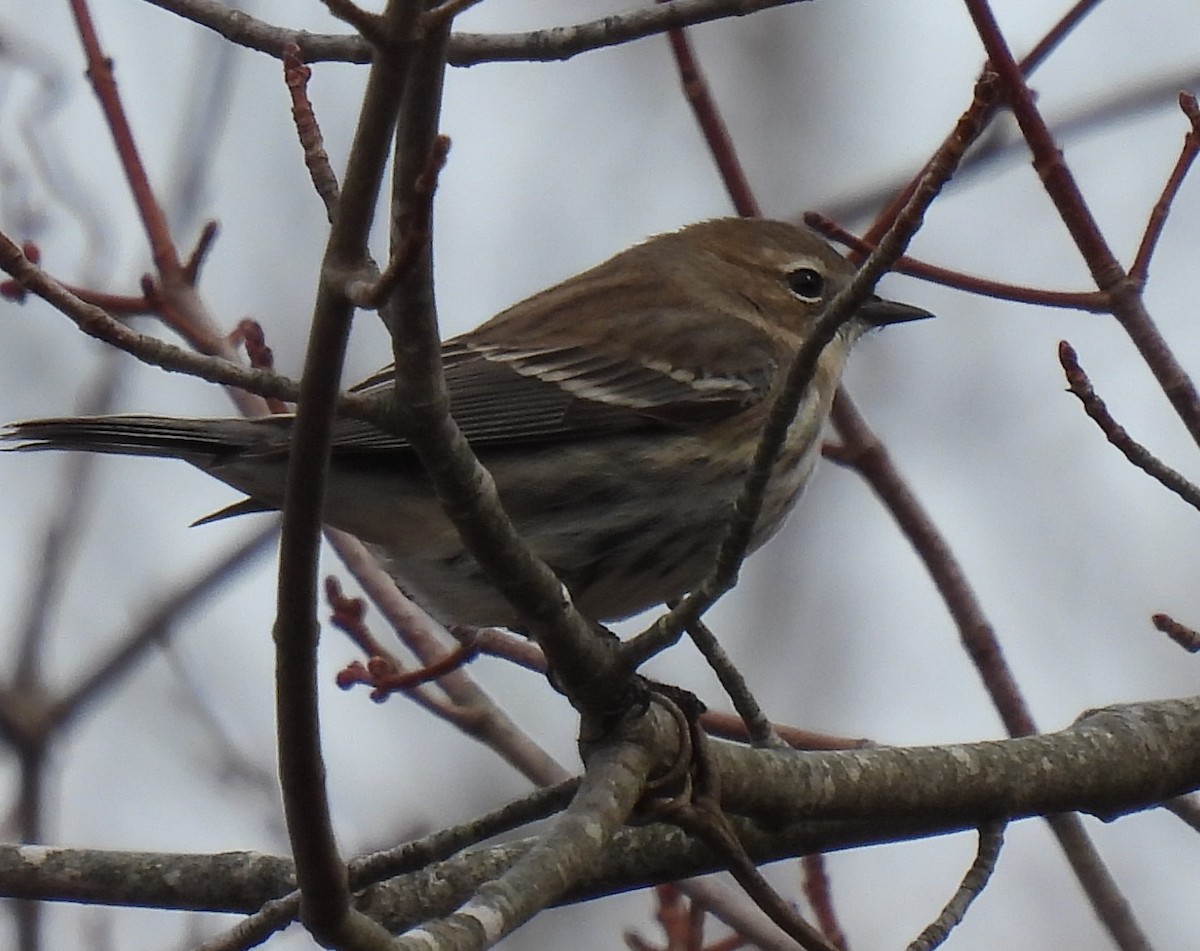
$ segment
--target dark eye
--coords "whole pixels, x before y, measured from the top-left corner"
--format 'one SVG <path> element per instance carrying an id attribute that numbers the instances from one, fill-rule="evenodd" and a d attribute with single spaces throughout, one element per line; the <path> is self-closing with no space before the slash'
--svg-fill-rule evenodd
<path id="1" fill-rule="evenodd" d="M 790 289 L 800 299 L 810 303 L 814 303 L 822 299 L 824 290 L 825 282 L 824 276 L 814 268 L 802 267 L 787 273 L 786 278 Z"/>

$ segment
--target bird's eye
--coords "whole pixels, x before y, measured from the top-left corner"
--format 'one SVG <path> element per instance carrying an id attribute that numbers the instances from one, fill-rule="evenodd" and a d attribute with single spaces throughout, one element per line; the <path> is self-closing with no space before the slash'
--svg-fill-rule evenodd
<path id="1" fill-rule="evenodd" d="M 790 289 L 800 299 L 808 303 L 816 303 L 822 299 L 825 285 L 824 276 L 818 271 L 809 267 L 801 267 L 790 272 L 785 276 Z"/>

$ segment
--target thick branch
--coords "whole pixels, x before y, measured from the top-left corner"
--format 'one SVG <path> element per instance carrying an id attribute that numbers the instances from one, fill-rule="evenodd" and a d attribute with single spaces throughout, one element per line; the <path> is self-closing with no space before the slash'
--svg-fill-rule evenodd
<path id="1" fill-rule="evenodd" d="M 991 819 L 1013 819 L 1065 811 L 1085 811 L 1108 818 L 1158 803 L 1200 786 L 1200 697 L 1098 709 L 1058 734 L 948 746 L 787 754 L 714 743 L 725 808 L 773 820 L 737 823 L 738 834 L 756 863 L 807 853 L 941 834 L 975 827 Z M 0 894 L 13 897 L 249 913 L 293 889 L 290 861 L 248 853 L 207 856 L 114 852 L 12 846 L 0 848 Z M 500 874 L 530 847 L 527 841 L 466 853 L 370 891 L 359 898 L 359 906 L 397 931 L 434 915 L 449 914 L 482 883 Z M 653 826 L 622 830 L 593 867 L 591 876 L 562 899 L 570 902 L 713 869 L 715 859 L 676 829 Z"/>

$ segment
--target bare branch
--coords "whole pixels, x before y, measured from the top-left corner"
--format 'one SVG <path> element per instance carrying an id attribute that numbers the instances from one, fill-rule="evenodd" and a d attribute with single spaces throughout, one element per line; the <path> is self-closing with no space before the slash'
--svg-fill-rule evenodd
<path id="1" fill-rule="evenodd" d="M 455 34 L 450 38 L 447 54 L 448 65 L 467 66 L 489 62 L 520 61 L 544 62 L 568 59 L 578 54 L 652 36 L 670 30 L 730 17 L 750 15 L 762 9 L 796 3 L 802 0 L 673 0 L 661 6 L 645 8 L 580 24 L 512 34 Z M 372 58 L 369 42 L 356 35 L 318 35 L 271 25 L 213 0 L 146 0 L 153 4 L 215 31 L 233 43 L 280 57 L 289 43 L 298 46 L 306 62 L 336 61 L 366 63 Z"/>
<path id="2" fill-rule="evenodd" d="M 908 947 L 908 951 L 931 951 L 945 942 L 951 932 L 964 918 L 968 908 L 980 894 L 990 879 L 1004 841 L 1004 825 L 999 822 L 979 828 L 977 854 L 955 894 L 939 915 Z"/>
<path id="3" fill-rule="evenodd" d="M 1096 393 L 1087 374 L 1080 365 L 1075 349 L 1065 341 L 1060 341 L 1058 355 L 1066 376 L 1070 392 L 1079 398 L 1087 415 L 1098 425 L 1108 441 L 1122 453 L 1130 463 L 1145 472 L 1192 507 L 1200 511 L 1200 488 L 1185 478 L 1182 474 L 1170 467 L 1133 438 L 1112 416 L 1103 400 Z"/>

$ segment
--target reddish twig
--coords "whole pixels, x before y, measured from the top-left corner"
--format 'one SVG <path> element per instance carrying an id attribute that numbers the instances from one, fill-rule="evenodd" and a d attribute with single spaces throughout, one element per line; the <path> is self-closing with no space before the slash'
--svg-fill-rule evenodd
<path id="1" fill-rule="evenodd" d="M 643 939 L 635 933 L 627 931 L 624 937 L 627 946 L 635 951 L 704 951 L 703 935 L 705 911 L 701 905 L 687 900 L 676 884 L 668 883 L 655 886 L 656 916 L 666 940 L 662 945 L 655 945 Z"/>
<path id="2" fill-rule="evenodd" d="M 1151 618 L 1153 625 L 1172 640 L 1190 653 L 1200 652 L 1200 632 L 1186 626 L 1164 613 L 1156 613 Z"/>
<path id="3" fill-rule="evenodd" d="M 1035 288 L 982 278 L 924 262 L 904 255 L 897 261 L 893 270 L 949 287 L 1002 300 L 1053 307 L 1074 309 L 1097 313 L 1111 312 L 1111 301 L 1107 294 L 1097 291 L 1074 292 Z M 803 221 L 826 236 L 850 248 L 856 254 L 864 258 L 875 249 L 872 243 L 851 233 L 826 216 L 816 212 L 805 212 Z"/>
<path id="4" fill-rule="evenodd" d="M 278 375 L 244 367 L 227 359 L 193 353 L 149 335 L 137 333 L 102 309 L 81 299 L 36 266 L 10 238 L 0 232 L 0 267 L 30 292 L 45 300 L 61 313 L 68 317 L 86 334 L 110 344 L 149 364 L 174 372 L 181 372 L 231 387 L 230 392 L 247 415 L 261 415 L 261 401 L 246 394 L 252 393 L 294 400 L 297 394 L 296 384 Z M 219 337 L 220 346 L 230 349 L 223 337 Z M 347 405 L 348 414 L 353 415 L 357 413 Z"/>
<path id="5" fill-rule="evenodd" d="M 1096 393 L 1087 374 L 1079 364 L 1076 352 L 1067 341 L 1060 341 L 1058 354 L 1070 390 L 1081 402 L 1087 415 L 1098 425 L 1108 441 L 1120 451 L 1130 463 L 1149 475 L 1192 507 L 1200 511 L 1200 488 L 1165 463 L 1134 439 L 1112 416 L 1105 403 Z"/>
<path id="6" fill-rule="evenodd" d="M 201 268 L 214 242 L 219 230 L 217 221 L 209 220 L 203 226 L 199 237 L 192 251 L 183 265 L 183 270 L 187 283 L 193 287 L 197 284 Z"/>
<path id="7" fill-rule="evenodd" d="M 1030 149 L 1034 166 L 1044 187 L 1086 263 L 1099 290 L 1113 294 L 1113 313 L 1134 343 L 1195 441 L 1200 442 L 1200 396 L 1145 310 L 1139 285 L 1128 278 L 1108 245 L 1038 108 L 987 0 L 964 0 L 1007 102 Z M 1095 911 L 1117 944 L 1128 951 L 1150 947 L 1142 928 L 1076 817 L 1062 815 L 1047 817 Z"/>
<path id="8" fill-rule="evenodd" d="M 501 707 L 475 683 L 465 669 L 448 672 L 437 684 L 437 690 L 418 689 L 406 695 L 487 746 L 523 775 L 541 786 L 559 782 L 569 774 L 513 723 Z M 425 665 L 437 664 L 447 652 L 440 625 L 401 595 L 396 585 L 359 541 L 336 530 L 327 528 L 326 537 L 364 592 L 407 648 Z M 485 629 L 476 633 L 475 642 L 481 649 L 497 632 Z M 529 654 L 540 656 L 535 646 Z M 514 642 L 524 640 L 507 635 Z"/>
<path id="9" fill-rule="evenodd" d="M 1110 248 L 1044 120 L 986 0 L 964 0 L 1014 116 L 1031 153 L 1033 165 L 1099 289 L 1113 295 L 1113 313 L 1138 350 L 1195 442 L 1200 445 L 1200 395 L 1145 309 L 1140 283 L 1126 274 Z M 1129 934 L 1130 939 L 1144 940 L 1143 936 Z"/>
<path id="10" fill-rule="evenodd" d="M 114 140 L 116 149 L 150 244 L 156 268 L 163 277 L 181 274 L 182 270 L 174 243 L 170 236 L 165 216 L 151 187 L 113 77 L 111 60 L 103 54 L 86 0 L 69 0 L 87 60 L 87 74 L 100 103 Z"/>
<path id="11" fill-rule="evenodd" d="M 1102 0 L 1078 0 L 1042 38 L 1019 63 L 1024 76 L 1029 76 L 1066 38 Z"/>
<path id="12" fill-rule="evenodd" d="M 66 283 L 58 285 L 83 302 L 101 308 L 109 314 L 124 317 L 151 315 L 155 312 L 145 295 L 136 296 L 108 293 L 89 289 Z M 0 294 L 4 299 L 19 303 L 24 303 L 30 290 L 15 278 L 0 282 Z M 31 261 L 36 261 L 36 256 L 27 253 L 37 246 L 27 242 L 24 247 L 27 258 Z"/>
<path id="13" fill-rule="evenodd" d="M 1184 91 L 1179 94 L 1179 105 L 1191 125 L 1185 137 L 1181 152 L 1158 200 L 1153 208 L 1142 240 L 1129 271 L 1130 278 L 1141 284 L 1146 283 L 1150 261 L 1165 224 L 1171 206 L 1183 182 L 1200 151 L 1200 108 L 1194 95 Z"/>
<path id="14" fill-rule="evenodd" d="M 232 358 L 228 344 L 209 316 L 194 289 L 194 283 L 201 262 L 215 235 L 213 226 L 206 227 L 186 266 L 180 262 L 178 250 L 170 234 L 165 215 L 151 187 L 138 151 L 131 127 L 123 109 L 113 76 L 111 62 L 102 51 L 86 0 L 71 0 L 71 5 L 87 61 L 89 76 L 111 132 L 124 175 L 132 194 L 150 246 L 157 276 L 142 278 L 143 298 L 149 309 L 202 353 Z M 230 390 L 231 397 L 245 414 L 254 415 L 262 413 L 262 404 L 247 393 Z M 6 265 L 8 271 L 33 290 L 35 285 Z M 104 300 L 118 309 L 122 301 L 118 298 Z M 125 298 L 124 305 L 136 308 L 139 304 Z M 12 259 L 11 248 L 3 248 L 4 256 Z M 51 300 L 60 310 L 63 306 Z"/>
<path id="15" fill-rule="evenodd" d="M 110 314 L 124 317 L 158 315 L 157 308 L 161 306 L 162 294 L 156 289 L 152 278 L 144 275 L 141 281 L 143 294 L 132 295 L 103 292 L 60 281 L 60 286 L 86 303 L 102 308 Z M 207 222 L 181 271 L 185 286 L 195 286 L 200 270 L 218 232 L 217 223 Z M 17 280 L 0 281 L 0 297 L 23 304 L 28 290 Z M 29 264 L 40 265 L 40 249 L 34 242 L 25 242 L 21 248 Z M 194 335 L 173 326 L 186 339 L 191 340 Z M 148 283 L 152 290 L 146 290 Z"/>
<path id="16" fill-rule="evenodd" d="M 335 681 L 340 689 L 348 689 L 357 684 L 364 684 L 372 688 L 370 698 L 376 702 L 383 702 L 395 693 L 410 693 L 416 688 L 437 680 L 447 674 L 461 668 L 475 658 L 477 652 L 468 647 L 461 647 L 450 653 L 439 663 L 414 670 L 407 670 L 397 665 L 392 658 L 383 656 L 371 656 L 365 664 L 356 661 L 349 664 L 339 672 Z"/>
<path id="17" fill-rule="evenodd" d="M 272 348 L 267 344 L 263 328 L 257 321 L 249 318 L 242 318 L 227 338 L 234 346 L 241 344 L 245 350 L 250 366 L 255 369 L 274 371 L 274 357 Z M 267 409 L 272 413 L 285 413 L 289 411 L 288 405 L 282 399 L 266 398 Z"/>
<path id="18" fill-rule="evenodd" d="M 846 937 L 838 921 L 832 898 L 832 893 L 824 856 L 821 852 L 802 856 L 801 862 L 802 874 L 802 890 L 812 909 L 819 928 L 830 944 L 841 951 L 846 951 L 848 944 Z"/>
<path id="19" fill-rule="evenodd" d="M 366 605 L 364 599 L 350 596 L 345 594 L 338 579 L 333 576 L 327 576 L 324 587 L 326 599 L 331 609 L 330 622 L 344 633 L 369 657 L 388 656 L 386 651 L 374 637 L 365 623 Z"/>
<path id="20" fill-rule="evenodd" d="M 432 662 L 416 670 L 408 670 L 378 642 L 365 623 L 366 602 L 362 599 L 345 595 L 336 577 L 328 576 L 325 583 L 326 596 L 332 610 L 330 622 L 349 636 L 369 658 L 365 666 L 358 661 L 349 665 L 337 676 L 338 687 L 346 689 L 356 683 L 364 683 L 373 687 L 371 699 L 382 702 L 394 692 L 411 690 L 416 687 L 430 682 L 460 668 L 476 656 L 478 652 L 472 643 L 464 643 Z"/>
<path id="21" fill-rule="evenodd" d="M 186 267 L 181 263 L 176 245 L 170 234 L 165 215 L 150 184 L 113 77 L 111 61 L 102 52 L 86 0 L 70 0 L 88 65 L 88 74 L 101 106 L 152 252 L 157 278 L 143 278 L 143 296 L 150 310 L 202 353 L 228 356 L 224 341 L 209 318 L 193 289 L 199 266 L 215 235 L 213 227 L 206 227 Z M 232 397 L 246 410 L 254 409 L 254 402 L 235 392 Z M 120 305 L 121 300 L 106 298 L 106 304 Z M 137 308 L 133 300 L 125 299 L 126 306 Z"/>
<path id="22" fill-rule="evenodd" d="M 265 334 L 261 325 L 255 320 L 248 318 L 242 318 L 227 338 L 235 345 L 241 344 L 245 348 L 250 364 L 253 368 L 273 370 L 274 366 L 273 350 L 266 344 Z"/>
<path id="23" fill-rule="evenodd" d="M 382 702 L 395 692 L 403 692 L 437 715 L 449 721 L 460 723 L 471 716 L 468 711 L 452 699 L 419 688 L 458 669 L 473 656 L 467 646 L 439 654 L 438 658 L 418 670 L 410 670 L 377 640 L 365 622 L 366 603 L 363 599 L 345 595 L 336 577 L 328 576 L 325 582 L 326 598 L 331 608 L 330 623 L 347 635 L 367 657 L 366 663 L 354 661 L 346 665 L 334 678 L 338 687 L 345 690 L 356 684 L 364 684 L 372 687 L 371 700 Z"/>
<path id="24" fill-rule="evenodd" d="M 983 0 L 964 0 L 989 59 L 989 67 L 996 75 L 1004 96 L 1031 151 L 1034 167 L 1059 214 L 1087 263 L 1100 290 L 1110 290 L 1124 279 L 1124 273 L 1104 238 L 1048 127 L 1037 108 L 1034 96 L 1025 81 L 1023 68 L 1016 61 L 987 1 Z"/>
<path id="25" fill-rule="evenodd" d="M 308 81 L 311 77 L 311 69 L 302 61 L 299 46 L 293 43 L 286 46 L 283 53 L 284 77 L 292 103 L 292 116 L 302 149 L 306 166 L 313 184 L 326 209 L 328 220 L 332 221 L 339 201 L 339 185 L 324 145 L 322 134 L 307 92 Z"/>
<path id="26" fill-rule="evenodd" d="M 716 105 L 683 27 L 675 27 L 668 30 L 667 34 L 676 63 L 684 94 L 696 118 L 727 192 L 738 215 L 745 217 L 759 217 L 761 211 L 751 189 L 723 119 Z M 667 0 L 656 0 L 661 4 Z"/>
<path id="27" fill-rule="evenodd" d="M 1101 0 L 1079 0 L 1046 34 L 1020 63 L 1020 71 L 1027 77 L 1035 72 L 1050 54 Z M 986 126 L 997 106 L 995 75 L 985 68 L 976 84 L 971 105 L 968 111 L 979 130 Z M 872 245 L 888 226 L 907 200 L 926 170 L 922 168 L 904 188 L 898 191 L 889 204 L 876 217 L 875 221 L 864 237 Z"/>

